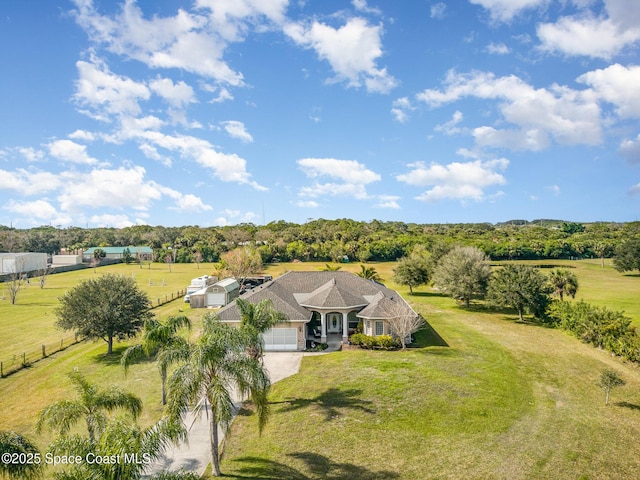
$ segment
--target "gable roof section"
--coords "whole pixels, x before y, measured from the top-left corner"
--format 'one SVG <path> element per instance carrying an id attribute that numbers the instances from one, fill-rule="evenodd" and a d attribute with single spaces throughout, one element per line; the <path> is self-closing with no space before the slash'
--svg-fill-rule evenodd
<path id="1" fill-rule="evenodd" d="M 330 308 L 354 308 L 364 306 L 368 303 L 362 296 L 355 293 L 344 287 L 341 288 L 337 285 L 335 277 L 328 282 L 316 289 L 303 299 L 302 297 L 299 300 L 300 305 L 311 308 L 329 309 Z"/>

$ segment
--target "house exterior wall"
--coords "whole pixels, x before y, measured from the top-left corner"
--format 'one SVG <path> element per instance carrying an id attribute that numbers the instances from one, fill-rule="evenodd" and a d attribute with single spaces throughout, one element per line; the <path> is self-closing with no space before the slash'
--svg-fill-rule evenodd
<path id="1" fill-rule="evenodd" d="M 368 336 L 391 335 L 390 331 L 389 326 L 385 320 L 381 319 L 363 319 L 363 333 Z M 383 326 L 383 333 L 376 333 L 376 322 L 382 322 Z"/>

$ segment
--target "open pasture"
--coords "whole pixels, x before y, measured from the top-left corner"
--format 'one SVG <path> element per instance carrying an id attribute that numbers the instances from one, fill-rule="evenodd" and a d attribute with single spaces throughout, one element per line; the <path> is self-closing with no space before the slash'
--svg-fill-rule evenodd
<path id="1" fill-rule="evenodd" d="M 56 320 L 55 311 L 58 304 L 58 298 L 84 280 L 108 273 L 115 273 L 134 277 L 141 289 L 147 293 L 154 306 L 178 294 L 186 288 L 192 278 L 207 274 L 212 274 L 215 268 L 214 264 L 200 264 L 198 269 L 195 264 L 172 264 L 170 273 L 167 264 L 154 263 L 141 268 L 136 264 L 119 264 L 48 275 L 43 290 L 39 285 L 39 277 L 32 278 L 29 284 L 25 283 L 18 294 L 16 305 L 11 304 L 6 293 L 0 295 L 0 317 L 0 361 L 3 361 L 6 368 L 15 362 L 21 362 L 23 353 L 27 351 L 27 357 L 41 356 L 41 346 L 46 345 L 45 352 L 58 348 L 62 339 L 66 347 L 73 339 L 73 332 L 58 329 L 55 325 Z M 171 310 L 177 310 L 176 305 L 182 301 L 172 303 Z M 5 285 L 0 283 L 0 293 L 6 289 Z"/>
<path id="2" fill-rule="evenodd" d="M 516 322 L 516 315 L 486 310 L 480 301 L 467 310 L 428 287 L 419 287 L 414 296 L 392 282 L 393 263 L 370 263 L 390 288 L 396 288 L 420 311 L 447 346 L 434 335 L 420 334 L 422 347 L 404 352 L 349 351 L 303 358 L 301 373 L 274 385 L 272 393 L 272 416 L 262 436 L 258 436 L 253 417 L 243 413 L 237 418 L 226 446 L 222 469 L 231 478 L 396 478 L 623 479 L 640 477 L 640 460 L 634 453 L 640 433 L 640 369 L 582 343 L 564 332 Z M 35 439 L 42 449 L 52 438 L 52 433 L 35 434 L 35 422 L 38 412 L 51 402 L 74 395 L 66 374 L 76 368 L 98 385 L 118 384 L 142 397 L 145 406 L 141 423 L 150 424 L 162 414 L 159 398 L 160 379 L 155 364 L 149 360 L 133 366 L 126 377 L 119 363 L 119 355 L 130 342 L 116 343 L 115 355 L 105 358 L 106 345 L 100 341 L 81 343 L 0 380 L 0 429 L 14 429 Z M 164 264 L 152 265 L 151 273 L 166 287 L 148 287 L 148 271 L 125 265 L 86 270 L 82 278 L 71 273 L 48 277 L 44 292 L 32 283 L 16 306 L 1 304 L 3 349 L 42 326 L 44 315 L 32 317 L 23 313 L 23 325 L 6 330 L 5 311 L 27 310 L 52 312 L 56 298 L 83 278 L 113 270 L 136 275 L 139 285 L 152 296 L 185 287 L 191 278 L 211 272 L 202 265 L 172 265 L 172 274 Z M 574 267 L 580 282 L 579 299 L 625 312 L 637 322 L 640 318 L 637 294 L 640 277 L 620 274 L 609 266 L 603 270 L 597 261 L 547 262 Z M 604 393 L 595 384 L 603 368 L 614 368 L 628 383 L 613 392 L 611 405 L 604 407 Z M 192 310 L 179 299 L 155 310 L 162 317 L 182 311 L 197 322 L 191 337 L 197 336 L 197 323 L 205 311 Z M 288 270 L 315 270 L 325 268 L 325 263 L 268 264 L 264 272 L 276 276 Z M 342 270 L 359 272 L 360 264 L 340 264 Z M 30 294 L 52 295 L 37 302 Z"/>

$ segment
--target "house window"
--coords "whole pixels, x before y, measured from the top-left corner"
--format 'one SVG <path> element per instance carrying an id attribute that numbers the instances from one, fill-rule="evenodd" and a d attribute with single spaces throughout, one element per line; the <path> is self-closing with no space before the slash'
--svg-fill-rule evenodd
<path id="1" fill-rule="evenodd" d="M 381 321 L 376 321 L 375 324 L 375 336 L 379 336 L 384 334 L 384 323 Z"/>

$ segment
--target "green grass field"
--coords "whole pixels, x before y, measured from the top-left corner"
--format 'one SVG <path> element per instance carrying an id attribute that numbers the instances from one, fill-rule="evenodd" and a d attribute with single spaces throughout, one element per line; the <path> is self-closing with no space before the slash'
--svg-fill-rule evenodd
<path id="1" fill-rule="evenodd" d="M 490 312 L 477 303 L 468 310 L 458 307 L 454 301 L 422 286 L 413 297 L 391 281 L 394 263 L 371 264 L 390 288 L 397 288 L 424 316 L 449 346 L 439 346 L 432 335 L 421 335 L 422 348 L 398 352 L 347 351 L 303 358 L 301 373 L 275 384 L 272 393 L 272 416 L 262 436 L 258 436 L 254 418 L 246 411 L 236 419 L 226 447 L 221 470 L 231 478 L 286 478 L 299 479 L 334 478 L 385 479 L 390 478 L 623 479 L 640 477 L 640 457 L 634 454 L 640 434 L 640 369 L 580 342 L 560 331 L 515 322 L 516 315 Z M 77 368 L 93 381 L 104 386 L 118 384 L 143 398 L 145 409 L 140 423 L 150 424 L 161 415 L 159 374 L 152 361 L 133 366 L 125 378 L 117 354 L 106 358 L 104 341 L 80 343 L 0 380 L 0 429 L 13 429 L 31 437 L 44 449 L 53 435 L 35 433 L 35 420 L 42 407 L 74 394 L 65 374 Z M 82 279 L 76 272 L 49 277 L 44 292 L 34 285 L 21 292 L 16 306 L 0 301 L 0 351 L 15 350 L 35 335 L 61 335 L 51 324 L 55 298 Z M 640 319 L 640 276 L 624 276 L 608 266 L 603 270 L 598 262 L 552 262 L 574 267 L 581 284 L 577 298 L 625 312 L 638 323 Z M 148 287 L 149 273 L 134 266 L 99 267 L 97 273 L 112 271 L 135 275 L 140 285 L 154 297 L 185 287 L 191 278 L 210 272 L 203 266 L 175 264 L 170 275 L 166 265 L 152 265 L 153 281 L 165 279 L 166 287 Z M 594 384 L 603 368 L 614 368 L 628 383 L 613 392 L 611 405 L 604 407 L 604 393 Z M 183 311 L 197 321 L 205 311 L 192 310 L 179 299 L 156 310 L 160 317 Z M 276 276 L 288 270 L 319 270 L 325 263 L 270 264 L 265 272 Z M 359 272 L 359 264 L 344 264 L 342 270 Z M 5 320 L 9 314 L 21 319 L 12 325 Z M 129 343 L 115 343 L 117 353 Z M 86 276 L 95 275 L 92 269 L 83 271 Z"/>
<path id="2" fill-rule="evenodd" d="M 640 373 L 637 366 L 626 365 L 604 352 L 583 344 L 560 331 L 515 322 L 517 316 L 491 313 L 481 308 L 464 309 L 427 288 L 418 294 L 408 298 L 449 346 L 428 346 L 403 352 L 346 351 L 324 356 L 304 357 L 300 373 L 273 386 L 273 417 L 260 437 L 252 416 L 238 417 L 226 448 L 222 469 L 230 478 L 346 478 L 385 479 L 389 478 L 558 479 L 639 478 L 640 458 L 632 453 L 640 436 Z M 607 367 L 615 369 L 628 381 L 626 386 L 615 391 L 613 404 L 605 408 L 603 392 L 595 385 L 601 370 Z M 620 276 L 617 286 L 597 301 L 617 309 L 617 294 L 629 300 L 640 278 Z M 573 263 L 585 289 L 597 290 L 598 276 L 608 281 L 618 273 Z M 639 308 L 629 301 L 630 310 Z"/>
<path id="3" fill-rule="evenodd" d="M 55 311 L 59 298 L 66 291 L 84 280 L 107 273 L 118 273 L 134 277 L 142 290 L 146 292 L 154 305 L 187 287 L 192 278 L 213 272 L 214 264 L 200 264 L 200 269 L 193 264 L 173 264 L 170 273 L 167 264 L 158 264 L 144 265 L 142 269 L 136 264 L 119 264 L 47 276 L 45 288 L 41 289 L 37 278 L 20 290 L 15 305 L 11 305 L 6 291 L 0 301 L 0 359 L 7 369 L 13 362 L 21 362 L 23 352 L 31 353 L 30 357 L 41 356 L 41 346 L 45 344 L 47 352 L 60 345 L 61 339 L 65 338 L 65 346 L 72 336 L 72 332 L 59 330 L 55 325 L 56 318 Z M 5 290 L 4 284 L 0 284 L 0 293 Z M 175 303 L 171 306 L 170 311 L 176 310 Z"/>

